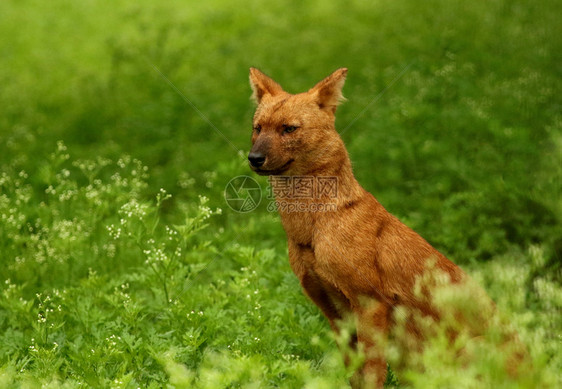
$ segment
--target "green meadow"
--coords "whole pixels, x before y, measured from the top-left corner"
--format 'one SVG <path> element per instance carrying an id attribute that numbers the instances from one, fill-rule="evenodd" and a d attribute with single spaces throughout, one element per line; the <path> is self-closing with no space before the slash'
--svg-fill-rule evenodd
<path id="1" fill-rule="evenodd" d="M 424 372 L 389 373 L 387 387 L 444 388 L 562 388 L 562 1 L 423 1 L 297 1 L 273 2 L 188 1 L 2 0 L 0 7 L 0 388 L 346 388 L 351 371 L 346 370 L 335 339 L 319 310 L 304 296 L 288 262 L 285 234 L 277 214 L 268 210 L 267 178 L 254 176 L 247 164 L 254 106 L 249 98 L 248 69 L 254 65 L 277 80 L 290 92 L 303 92 L 340 66 L 350 69 L 343 92 L 348 101 L 338 108 L 336 126 L 348 148 L 357 180 L 389 210 L 459 265 L 489 293 L 505 321 L 517 331 L 533 360 L 533 370 L 514 380 L 501 371 L 503 352 L 491 342 L 476 365 L 466 368 L 456 365 L 445 342 L 433 342 L 423 354 Z M 253 177 L 262 189 L 260 206 L 250 212 L 235 212 L 224 199 L 228 181 L 243 174 Z"/>

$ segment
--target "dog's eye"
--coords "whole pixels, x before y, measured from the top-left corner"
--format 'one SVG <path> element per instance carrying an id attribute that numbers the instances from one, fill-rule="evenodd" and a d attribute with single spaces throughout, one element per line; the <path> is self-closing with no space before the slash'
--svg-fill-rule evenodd
<path id="1" fill-rule="evenodd" d="M 296 126 L 283 125 L 283 133 L 290 133 L 295 131 L 295 130 L 299 128 Z"/>
<path id="2" fill-rule="evenodd" d="M 261 132 L 261 124 L 260 126 L 259 124 L 255 126 L 254 129 L 258 134 Z"/>

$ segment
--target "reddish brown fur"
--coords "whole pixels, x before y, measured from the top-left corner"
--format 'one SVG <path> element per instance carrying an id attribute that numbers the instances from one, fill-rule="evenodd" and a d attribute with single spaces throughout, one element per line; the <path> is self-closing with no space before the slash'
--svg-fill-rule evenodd
<path id="1" fill-rule="evenodd" d="M 264 165 L 253 170 L 262 175 L 309 176 L 336 176 L 338 181 L 336 204 L 338 210 L 331 212 L 280 212 L 282 223 L 288 238 L 290 265 L 300 281 L 305 292 L 327 317 L 333 330 L 338 331 L 338 322 L 350 314 L 354 315 L 357 325 L 357 340 L 364 345 L 367 360 L 352 385 L 358 387 L 375 385 L 381 388 L 386 376 L 386 362 L 381 349 L 376 347 L 372 331 L 388 333 L 393 321 L 393 310 L 398 305 L 406 306 L 431 317 L 439 318 L 428 298 L 422 299 L 415 296 L 414 289 L 417 278 L 424 272 L 428 258 L 434 261 L 437 268 L 449 275 L 451 281 L 458 284 L 464 277 L 463 271 L 434 248 L 420 236 L 386 211 L 382 205 L 355 180 L 346 148 L 335 129 L 335 110 L 342 97 L 341 92 L 348 69 L 339 69 L 307 92 L 294 95 L 285 92 L 280 85 L 253 67 L 250 71 L 250 80 L 257 106 L 253 122 L 255 128 L 252 135 L 252 151 L 267 156 Z M 299 203 L 322 202 L 328 199 L 295 199 L 288 200 Z M 284 133 L 284 126 L 299 127 L 294 132 Z M 365 297 L 374 300 L 378 304 L 364 304 Z M 411 332 L 415 334 L 417 330 L 412 325 Z"/>

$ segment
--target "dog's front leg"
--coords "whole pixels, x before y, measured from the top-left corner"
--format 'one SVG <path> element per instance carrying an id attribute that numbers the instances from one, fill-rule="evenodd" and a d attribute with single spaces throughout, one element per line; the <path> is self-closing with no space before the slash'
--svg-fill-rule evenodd
<path id="1" fill-rule="evenodd" d="M 312 269 L 315 261 L 313 250 L 309 246 L 296 244 L 291 240 L 289 240 L 289 257 L 291 266 L 294 272 L 299 279 L 302 287 L 307 296 L 319 307 L 328 320 L 331 327 L 334 331 L 338 332 L 338 327 L 337 322 L 342 319 L 340 308 L 336 304 L 337 295 L 342 293 L 324 283 Z"/>
<path id="2" fill-rule="evenodd" d="M 351 380 L 351 384 L 354 389 L 364 389 L 383 388 L 383 385 L 386 380 L 387 366 L 385 355 L 386 344 L 392 313 L 392 308 L 388 305 L 381 302 L 372 301 L 367 306 L 361 308 L 356 311 L 357 319 L 357 334 L 358 342 L 365 355 L 365 361 L 361 369 L 355 373 Z"/>

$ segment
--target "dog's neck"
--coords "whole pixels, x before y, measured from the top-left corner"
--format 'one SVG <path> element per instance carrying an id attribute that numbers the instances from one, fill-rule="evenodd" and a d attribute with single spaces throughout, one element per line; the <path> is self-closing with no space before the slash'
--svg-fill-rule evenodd
<path id="1" fill-rule="evenodd" d="M 317 204 L 335 204 L 337 207 L 346 206 L 355 202 L 365 195 L 365 191 L 356 180 L 353 174 L 352 169 L 351 162 L 346 151 L 338 154 L 342 157 L 337 161 L 332 160 L 329 164 L 318 166 L 304 174 L 270 177 L 270 184 L 274 195 L 277 202 L 287 202 L 304 205 Z"/>

